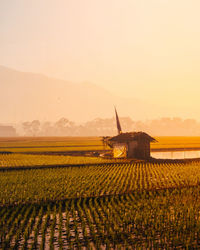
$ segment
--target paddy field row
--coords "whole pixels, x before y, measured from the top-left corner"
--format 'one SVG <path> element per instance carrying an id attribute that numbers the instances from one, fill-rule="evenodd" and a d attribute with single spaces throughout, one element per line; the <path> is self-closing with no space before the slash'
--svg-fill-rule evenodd
<path id="1" fill-rule="evenodd" d="M 200 187 L 187 188 L 170 190 L 134 192 L 127 194 L 117 196 L 73 199 L 40 205 L 35 204 L 12 206 L 8 208 L 3 208 L 0 212 L 1 217 L 0 226 L 0 248 L 3 249 L 105 249 L 172 249 L 178 248 L 183 249 L 196 249 L 200 242 Z"/>
<path id="2" fill-rule="evenodd" d="M 123 164 L 119 163 L 107 164 L 109 163 L 101 164 L 88 165 L 77 167 L 73 167 L 42 169 L 21 170 L 5 171 L 0 173 L 0 205 L 4 206 L 23 203 L 32 203 L 52 201 L 62 200 L 72 198 L 91 197 L 95 197 L 128 193 L 133 191 L 154 190 L 158 190 L 170 188 L 179 188 L 191 186 L 195 186 L 200 184 L 200 162 L 191 162 L 187 164 L 173 163 L 175 164 L 139 163 L 132 163 Z"/>
<path id="3" fill-rule="evenodd" d="M 14 138 L 0 138 L 0 152 L 7 151 L 16 153 L 31 152 L 53 152 L 76 151 L 99 150 L 105 150 L 110 148 L 107 146 L 103 145 L 101 137 L 41 137 L 33 137 L 29 138 L 25 137 L 18 137 Z M 151 143 L 151 148 L 154 152 L 154 150 L 168 150 L 168 149 L 172 150 L 181 149 L 200 149 L 200 137 L 190 137 L 172 136 L 174 137 L 167 136 L 163 136 L 154 138 L 158 141 L 155 143 Z"/>
<path id="4" fill-rule="evenodd" d="M 98 157 L 77 156 L 55 155 L 45 155 L 39 154 L 41 155 L 29 154 L 18 154 L 15 153 L 11 154 L 0 154 L 0 171 L 3 169 L 8 169 L 8 170 L 13 168 L 16 169 L 22 169 L 27 167 L 36 168 L 39 166 L 42 168 L 42 167 L 53 166 L 69 166 L 78 165 L 91 164 L 95 164 L 115 162 L 126 162 L 126 160 L 114 159 L 110 159 Z"/>

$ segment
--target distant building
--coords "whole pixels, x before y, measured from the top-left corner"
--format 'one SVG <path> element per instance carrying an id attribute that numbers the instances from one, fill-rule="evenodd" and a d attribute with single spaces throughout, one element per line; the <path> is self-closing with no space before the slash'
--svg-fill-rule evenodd
<path id="1" fill-rule="evenodd" d="M 114 158 L 129 158 L 146 159 L 150 158 L 150 142 L 154 142 L 156 141 L 154 138 L 143 132 L 131 132 L 127 133 L 122 133 L 116 136 L 112 137 L 107 140 L 107 144 L 112 148 L 113 148 L 113 154 Z"/>
<path id="2" fill-rule="evenodd" d="M 11 126 L 6 126 L 0 125 L 0 137 L 13 137 L 17 136 L 15 128 Z"/>

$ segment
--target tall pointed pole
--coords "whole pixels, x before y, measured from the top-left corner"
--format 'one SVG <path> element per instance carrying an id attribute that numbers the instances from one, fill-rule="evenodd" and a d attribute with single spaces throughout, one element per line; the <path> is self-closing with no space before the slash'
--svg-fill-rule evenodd
<path id="1" fill-rule="evenodd" d="M 118 134 L 121 134 L 122 132 L 122 131 L 119 119 L 117 112 L 116 107 L 114 107 L 115 109 L 116 118 L 116 122 L 117 126 Z"/>

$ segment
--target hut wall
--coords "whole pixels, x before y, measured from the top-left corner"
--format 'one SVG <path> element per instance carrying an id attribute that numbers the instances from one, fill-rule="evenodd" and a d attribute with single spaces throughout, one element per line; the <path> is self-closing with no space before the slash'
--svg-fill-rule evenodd
<path id="1" fill-rule="evenodd" d="M 126 143 L 115 143 L 113 146 L 113 154 L 114 158 L 133 158 L 142 159 L 146 159 L 150 158 L 150 142 L 145 140 L 134 140 Z"/>
<path id="2" fill-rule="evenodd" d="M 136 150 L 138 146 L 138 142 L 136 141 L 132 141 L 128 143 L 128 149 L 127 156 L 128 158 L 132 158 L 136 157 Z"/>
<path id="3" fill-rule="evenodd" d="M 139 143 L 138 141 L 138 146 L 136 150 L 136 153 L 135 157 L 138 158 L 142 159 L 146 159 L 150 158 L 150 142 L 146 141 L 140 141 Z"/>

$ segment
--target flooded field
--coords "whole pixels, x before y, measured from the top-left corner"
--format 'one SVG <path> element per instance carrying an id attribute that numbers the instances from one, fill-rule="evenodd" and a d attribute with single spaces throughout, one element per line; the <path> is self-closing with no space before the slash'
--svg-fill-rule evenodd
<path id="1" fill-rule="evenodd" d="M 178 249 L 182 249 L 188 246 L 192 249 L 198 249 L 195 247 L 199 244 L 200 234 L 200 228 L 199 223 L 200 217 L 199 186 L 181 189 L 164 189 L 159 192 L 154 191 L 146 192 L 137 191 L 132 193 L 117 196 L 97 197 L 74 199 L 45 204 L 29 204 L 15 206 L 5 207 L 0 210 L 1 219 L 0 224 L 0 239 L 0 249 Z"/>
<path id="2" fill-rule="evenodd" d="M 200 158 L 200 150 L 191 150 L 191 151 L 186 150 L 184 151 L 173 151 L 157 152 L 151 152 L 151 157 L 158 159 L 185 159 Z"/>

